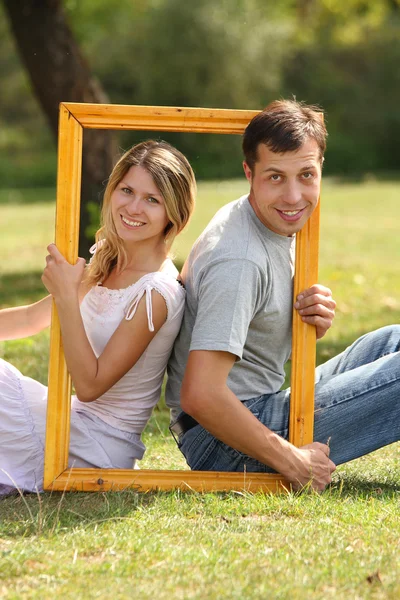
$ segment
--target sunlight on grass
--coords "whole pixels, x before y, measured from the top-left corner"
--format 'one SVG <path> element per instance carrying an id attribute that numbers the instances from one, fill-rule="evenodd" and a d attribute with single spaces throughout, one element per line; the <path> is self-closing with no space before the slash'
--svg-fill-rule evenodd
<path id="1" fill-rule="evenodd" d="M 39 270 L 44 268 L 47 245 L 54 241 L 55 216 L 55 202 L 48 203 L 24 204 L 11 205 L 13 204 L 0 205 L 0 224 L 2 232 L 0 244 L 0 254 L 1 274 L 13 274 Z"/>

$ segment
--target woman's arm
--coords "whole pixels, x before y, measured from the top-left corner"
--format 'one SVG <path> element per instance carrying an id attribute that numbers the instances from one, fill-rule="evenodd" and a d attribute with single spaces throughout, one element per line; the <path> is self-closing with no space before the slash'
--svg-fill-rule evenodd
<path id="1" fill-rule="evenodd" d="M 51 315 L 52 297 L 49 295 L 34 304 L 12 308 L 7 308 L 0 311 L 0 341 L 23 338 L 31 336 L 41 331 L 50 325 Z"/>
<path id="2" fill-rule="evenodd" d="M 148 345 L 165 321 L 167 316 L 167 310 L 164 298 L 158 292 L 152 291 L 152 302 L 154 331 L 149 331 L 145 296 L 139 303 L 135 314 L 131 321 L 123 320 L 108 342 L 101 355 L 97 358 L 94 353 L 85 332 L 77 299 L 68 298 L 56 301 L 60 322 L 64 349 L 67 365 L 73 381 L 77 396 L 82 402 L 90 402 L 95 400 L 121 379 L 124 374 L 133 367 Z"/>
<path id="3" fill-rule="evenodd" d="M 35 303 L 18 307 L 7 308 L 0 310 L 0 341 L 24 338 L 34 335 L 46 328 L 50 326 L 51 321 L 52 303 L 52 296 L 51 294 Z M 90 289 L 85 281 L 82 281 L 79 286 L 79 303 L 88 291 Z"/>
<path id="4" fill-rule="evenodd" d="M 70 265 L 53 244 L 48 247 L 50 253 L 42 280 L 55 300 L 59 316 L 66 362 L 73 381 L 77 396 L 83 402 L 94 401 L 116 383 L 137 361 L 165 321 L 167 316 L 167 309 L 164 298 L 156 291 L 152 291 L 152 302 L 154 331 L 149 331 L 145 296 L 139 303 L 134 317 L 130 320 L 123 320 L 110 339 L 101 355 L 97 358 L 93 351 L 85 331 L 79 307 L 79 283 L 82 278 L 84 267 L 84 259 L 78 259 L 77 265 Z"/>

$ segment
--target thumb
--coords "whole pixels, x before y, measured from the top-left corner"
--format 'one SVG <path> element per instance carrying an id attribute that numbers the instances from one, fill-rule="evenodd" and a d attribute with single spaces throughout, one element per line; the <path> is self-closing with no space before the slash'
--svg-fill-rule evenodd
<path id="1" fill-rule="evenodd" d="M 86 266 L 86 259 L 81 257 L 78 257 L 77 262 L 74 264 L 82 266 Z"/>

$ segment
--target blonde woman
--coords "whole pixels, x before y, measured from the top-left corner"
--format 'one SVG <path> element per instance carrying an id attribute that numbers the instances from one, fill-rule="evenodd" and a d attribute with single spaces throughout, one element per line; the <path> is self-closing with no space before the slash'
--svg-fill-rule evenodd
<path id="1" fill-rule="evenodd" d="M 164 373 L 173 342 L 179 330 L 184 309 L 185 291 L 177 279 L 178 273 L 169 256 L 170 247 L 176 235 L 184 228 L 193 210 L 196 186 L 193 172 L 187 160 L 180 152 L 165 142 L 146 141 L 135 146 L 120 159 L 110 176 L 104 196 L 101 227 L 97 233 L 92 258 L 88 267 L 81 257 L 74 266 L 68 263 L 54 244 L 50 244 L 42 280 L 50 295 L 35 304 L 0 311 L 0 340 L 15 339 L 33 335 L 50 325 L 51 300 L 55 300 L 59 316 L 66 360 L 76 393 L 72 398 L 69 466 L 78 467 L 131 468 L 134 462 L 142 458 L 145 448 L 141 440 L 141 434 L 159 397 Z M 47 390 L 42 384 L 24 376 L 9 363 L 0 360 L 0 497 L 17 488 L 27 491 L 42 490 Z"/>

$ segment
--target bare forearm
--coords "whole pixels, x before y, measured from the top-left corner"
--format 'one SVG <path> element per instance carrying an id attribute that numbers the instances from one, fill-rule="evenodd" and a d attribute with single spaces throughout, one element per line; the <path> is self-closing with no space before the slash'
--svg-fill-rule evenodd
<path id="1" fill-rule="evenodd" d="M 51 296 L 47 297 L 31 305 L 4 309 L 0 311 L 0 339 L 1 341 L 28 337 L 34 335 L 50 325 L 51 313 Z"/>
<path id="2" fill-rule="evenodd" d="M 329 446 L 315 442 L 301 448 L 296 447 L 264 426 L 239 400 L 227 386 L 227 376 L 234 363 L 234 355 L 226 352 L 208 351 L 192 351 L 189 355 L 181 391 L 182 408 L 196 419 L 214 436 L 231 447 L 271 467 L 283 475 L 297 488 L 310 483 L 314 489 L 322 490 L 331 480 L 331 474 L 336 467 L 329 459 Z"/>
<path id="3" fill-rule="evenodd" d="M 27 337 L 33 334 L 31 331 L 27 317 L 27 309 L 26 305 L 21 307 L 0 310 L 0 340 L 2 341 Z"/>
<path id="4" fill-rule="evenodd" d="M 56 302 L 60 324 L 66 361 L 78 398 L 83 401 L 90 401 L 95 399 L 97 387 L 98 361 L 94 353 L 86 334 L 80 311 L 78 294 L 76 297 L 60 299 Z"/>
<path id="5" fill-rule="evenodd" d="M 335 470 L 335 466 L 329 459 L 329 448 L 325 445 L 315 442 L 301 448 L 296 447 L 264 426 L 237 398 L 228 388 L 224 393 L 218 393 L 213 398 L 213 393 L 202 396 L 207 398 L 207 402 L 201 401 L 201 410 L 189 411 L 210 433 L 229 446 L 271 467 L 281 474 L 297 489 L 309 484 L 315 489 L 322 491 L 331 480 L 331 473 Z"/>
<path id="6" fill-rule="evenodd" d="M 207 403 L 202 402 L 201 407 L 197 409 L 189 408 L 190 413 L 206 429 L 219 440 L 245 454 L 252 457 L 285 475 L 289 473 L 295 460 L 296 448 L 286 440 L 276 434 L 261 423 L 238 399 L 226 385 L 223 389 L 214 389 L 215 397 L 208 392 L 207 397 Z"/>

